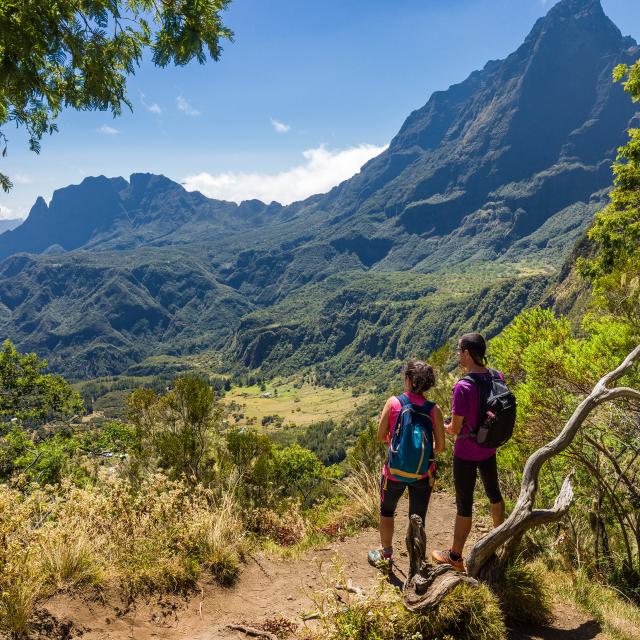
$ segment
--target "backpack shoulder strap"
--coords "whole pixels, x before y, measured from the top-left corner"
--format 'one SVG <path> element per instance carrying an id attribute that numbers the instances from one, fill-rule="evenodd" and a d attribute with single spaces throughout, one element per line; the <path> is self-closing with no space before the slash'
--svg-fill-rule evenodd
<path id="1" fill-rule="evenodd" d="M 396 397 L 401 404 L 402 408 L 406 407 L 407 406 L 412 406 L 412 404 L 410 400 L 407 395 L 404 393 Z"/>

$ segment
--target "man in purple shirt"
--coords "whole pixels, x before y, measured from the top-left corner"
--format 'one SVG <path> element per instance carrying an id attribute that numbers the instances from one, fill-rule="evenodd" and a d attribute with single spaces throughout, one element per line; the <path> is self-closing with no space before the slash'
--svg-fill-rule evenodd
<path id="1" fill-rule="evenodd" d="M 486 367 L 486 342 L 479 333 L 464 334 L 459 340 L 457 352 L 459 364 L 466 374 L 476 379 L 478 384 L 463 379 L 456 383 L 453 393 L 452 419 L 445 427 L 446 432 L 456 437 L 454 448 L 453 468 L 457 513 L 454 530 L 454 537 L 450 550 L 434 550 L 431 555 L 435 561 L 442 564 L 450 564 L 459 571 L 464 571 L 463 549 L 472 526 L 472 510 L 475 485 L 478 471 L 491 505 L 491 513 L 494 526 L 499 526 L 504 520 L 505 505 L 499 488 L 496 455 L 496 450 L 480 446 L 475 440 L 474 433 L 478 422 L 481 398 L 480 387 L 485 380 L 488 386 L 491 381 L 491 373 Z"/>

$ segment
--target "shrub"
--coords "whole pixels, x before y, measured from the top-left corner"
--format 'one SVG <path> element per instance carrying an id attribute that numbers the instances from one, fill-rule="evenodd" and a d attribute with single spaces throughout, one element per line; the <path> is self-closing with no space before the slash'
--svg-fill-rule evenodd
<path id="1" fill-rule="evenodd" d="M 281 506 L 279 512 L 266 508 L 259 508 L 252 511 L 248 525 L 251 531 L 260 536 L 268 538 L 282 546 L 288 547 L 299 543 L 307 534 L 309 529 L 308 524 L 300 512 L 300 504 L 292 500 L 285 500 Z"/>
<path id="2" fill-rule="evenodd" d="M 345 604 L 334 594 L 323 594 L 322 601 L 321 630 L 310 636 L 318 639 L 325 638 L 332 640 L 437 640 L 449 639 L 464 640 L 500 640 L 506 637 L 506 630 L 499 605 L 494 595 L 484 585 L 477 588 L 461 585 L 447 595 L 436 609 L 425 614 L 414 614 L 404 608 L 397 592 L 383 583 L 379 595 L 351 600 Z"/>

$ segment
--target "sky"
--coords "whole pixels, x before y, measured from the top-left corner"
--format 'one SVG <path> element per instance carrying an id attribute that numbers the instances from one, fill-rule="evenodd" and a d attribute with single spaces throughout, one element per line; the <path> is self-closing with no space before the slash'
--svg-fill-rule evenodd
<path id="1" fill-rule="evenodd" d="M 78 183 L 87 175 L 127 176 L 136 172 L 161 173 L 211 197 L 237 201 L 250 198 L 286 203 L 325 191 L 357 172 L 363 163 L 383 150 L 411 112 L 425 104 L 432 92 L 457 83 L 491 59 L 504 58 L 521 44 L 536 20 L 547 12 L 555 0 L 362 0 L 233 0 L 223 22 L 235 32 L 234 42 L 225 42 L 220 61 L 157 69 L 146 58 L 129 81 L 128 92 L 134 110 L 114 119 L 109 113 L 64 111 L 57 121 L 59 132 L 44 138 L 39 156 L 29 151 L 23 130 L 5 127 L 9 143 L 7 156 L 0 159 L 0 171 L 12 177 L 15 186 L 9 194 L 0 193 L 0 218 L 25 217 L 39 194 L 49 201 L 55 189 Z M 636 0 L 601 0 L 605 11 L 624 33 L 640 41 L 640 2 Z"/>

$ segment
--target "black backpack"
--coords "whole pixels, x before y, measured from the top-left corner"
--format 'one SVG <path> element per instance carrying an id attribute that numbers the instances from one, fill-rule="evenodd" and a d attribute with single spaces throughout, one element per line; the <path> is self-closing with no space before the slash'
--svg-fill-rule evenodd
<path id="1" fill-rule="evenodd" d="M 479 388 L 479 414 L 475 430 L 469 434 L 480 446 L 490 448 L 500 447 L 508 441 L 512 435 L 516 418 L 516 398 L 495 369 L 489 369 L 491 376 L 491 381 L 481 374 L 468 374 L 462 379 L 471 382 Z"/>

